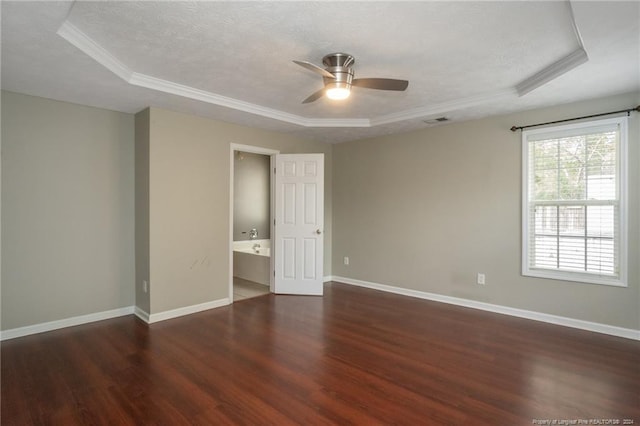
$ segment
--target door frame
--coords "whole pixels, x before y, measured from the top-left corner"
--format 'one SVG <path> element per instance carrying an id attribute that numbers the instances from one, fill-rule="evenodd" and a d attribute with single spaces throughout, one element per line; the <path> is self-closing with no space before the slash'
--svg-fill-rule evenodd
<path id="1" fill-rule="evenodd" d="M 235 157 L 234 153 L 238 151 L 257 154 L 266 155 L 270 157 L 270 176 L 272 175 L 271 171 L 274 165 L 274 156 L 281 153 L 279 150 L 272 149 L 249 145 L 230 143 L 230 163 L 229 216 L 229 280 L 228 287 L 230 304 L 234 302 L 233 297 L 233 245 L 234 239 L 233 235 L 234 215 L 234 163 Z M 274 289 L 274 252 L 273 247 L 271 249 L 269 277 L 269 287 L 271 293 Z M 270 178 L 270 214 L 273 219 L 274 213 L 274 179 Z M 273 220 L 270 221 L 270 238 L 273 243 L 274 229 Z"/>

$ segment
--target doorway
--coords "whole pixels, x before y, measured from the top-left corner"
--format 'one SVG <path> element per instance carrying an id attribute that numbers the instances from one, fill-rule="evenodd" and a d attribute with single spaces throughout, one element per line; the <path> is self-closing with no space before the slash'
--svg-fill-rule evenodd
<path id="1" fill-rule="evenodd" d="M 273 264 L 271 240 L 273 236 L 273 212 L 272 191 L 273 183 L 271 178 L 272 157 L 280 151 L 246 145 L 231 144 L 230 154 L 230 226 L 229 297 L 232 302 L 270 293 L 273 289 Z"/>

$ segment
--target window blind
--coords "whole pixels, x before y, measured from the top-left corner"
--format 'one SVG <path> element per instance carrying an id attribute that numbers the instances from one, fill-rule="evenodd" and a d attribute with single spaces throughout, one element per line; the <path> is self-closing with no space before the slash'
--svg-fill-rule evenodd
<path id="1" fill-rule="evenodd" d="M 622 240 L 621 235 L 622 204 L 621 125 L 618 118 L 601 123 L 565 126 L 523 133 L 527 172 L 525 189 L 526 201 L 524 206 L 525 241 L 523 265 L 524 272 L 546 271 L 582 274 L 581 280 L 590 281 L 588 276 L 614 280 L 621 279 Z M 564 279 L 576 279 L 575 274 Z"/>

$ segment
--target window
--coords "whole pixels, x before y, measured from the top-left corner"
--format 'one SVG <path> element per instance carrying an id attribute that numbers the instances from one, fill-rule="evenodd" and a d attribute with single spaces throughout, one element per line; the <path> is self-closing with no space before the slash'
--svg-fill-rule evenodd
<path id="1" fill-rule="evenodd" d="M 626 117 L 617 118 L 525 131 L 522 136 L 523 148 L 523 275 L 609 285 L 626 286 L 626 167 L 627 121 Z"/>

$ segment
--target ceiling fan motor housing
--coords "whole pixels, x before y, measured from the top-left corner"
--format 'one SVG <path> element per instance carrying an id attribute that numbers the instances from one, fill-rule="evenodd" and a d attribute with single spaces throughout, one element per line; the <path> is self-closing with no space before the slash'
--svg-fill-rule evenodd
<path id="1" fill-rule="evenodd" d="M 324 56 L 322 62 L 327 67 L 346 67 L 344 68 L 351 67 L 355 63 L 355 59 L 352 55 L 344 53 L 332 53 Z"/>
<path id="2" fill-rule="evenodd" d="M 323 57 L 323 64 L 327 67 L 326 70 L 327 71 L 335 76 L 335 79 L 323 77 L 324 83 L 326 88 L 338 88 L 351 89 L 354 72 L 351 67 L 355 62 L 355 58 L 351 55 L 343 53 L 333 53 Z"/>

